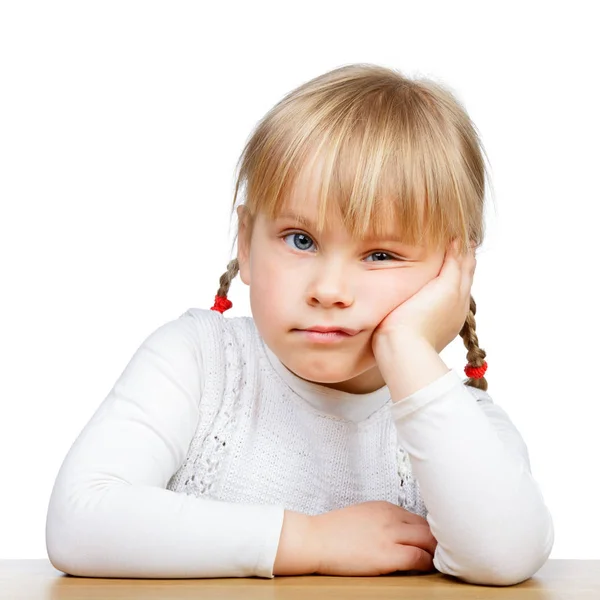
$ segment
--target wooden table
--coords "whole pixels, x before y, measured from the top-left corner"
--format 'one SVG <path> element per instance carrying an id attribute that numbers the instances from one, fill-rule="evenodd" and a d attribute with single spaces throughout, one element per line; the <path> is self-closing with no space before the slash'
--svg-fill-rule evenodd
<path id="1" fill-rule="evenodd" d="M 271 580 L 258 578 L 194 579 L 130 579 L 84 578 L 69 576 L 55 569 L 48 560 L 0 560 L 0 600 L 106 600 L 156 600 L 160 599 L 171 600 L 187 599 L 192 600 L 305 600 L 336 599 L 417 600 L 421 599 L 452 600 L 485 600 L 489 598 L 503 598 L 513 600 L 600 600 L 600 560 L 567 560 L 551 559 L 530 579 L 516 586 L 500 587 L 471 585 L 440 573 L 424 574 L 400 573 L 375 577 L 333 577 L 325 576 L 277 577 Z"/>

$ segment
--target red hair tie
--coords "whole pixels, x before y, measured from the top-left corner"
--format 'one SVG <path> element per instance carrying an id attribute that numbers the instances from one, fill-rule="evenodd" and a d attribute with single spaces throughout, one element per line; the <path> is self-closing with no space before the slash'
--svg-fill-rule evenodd
<path id="1" fill-rule="evenodd" d="M 230 309 L 232 306 L 232 302 L 228 299 L 226 295 L 224 296 L 219 296 L 218 293 L 215 297 L 215 302 L 213 306 L 210 310 L 214 310 L 222 313 L 226 310 Z"/>
<path id="2" fill-rule="evenodd" d="M 469 364 L 465 367 L 464 371 L 469 378 L 473 378 L 475 379 L 479 378 L 483 378 L 484 375 L 487 369 L 487 363 L 485 360 L 482 365 L 479 367 L 470 366 Z"/>

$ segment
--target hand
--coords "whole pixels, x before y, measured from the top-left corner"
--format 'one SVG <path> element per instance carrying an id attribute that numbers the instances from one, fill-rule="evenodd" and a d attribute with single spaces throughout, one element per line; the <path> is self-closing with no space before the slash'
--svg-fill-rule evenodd
<path id="1" fill-rule="evenodd" d="M 374 576 L 399 571 L 434 571 L 433 558 L 438 541 L 432 535 L 427 520 L 391 503 L 384 501 L 369 501 L 311 517 L 311 532 L 307 539 L 315 559 L 316 574 L 325 575 L 354 576 Z"/>
<path id="2" fill-rule="evenodd" d="M 438 275 L 407 300 L 394 309 L 382 320 L 374 331 L 372 341 L 374 354 L 377 360 L 377 343 L 383 336 L 417 337 L 426 340 L 439 354 L 460 332 L 466 320 L 470 306 L 471 289 L 476 265 L 474 243 L 467 254 L 459 254 L 456 240 L 447 249 L 442 267 Z"/>

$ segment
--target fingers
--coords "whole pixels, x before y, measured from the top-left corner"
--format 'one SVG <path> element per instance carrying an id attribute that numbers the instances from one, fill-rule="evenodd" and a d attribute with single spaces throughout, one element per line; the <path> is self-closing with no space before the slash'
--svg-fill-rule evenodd
<path id="1" fill-rule="evenodd" d="M 458 248 L 458 240 L 456 239 L 451 242 L 447 248 L 442 266 L 439 275 L 441 277 L 450 277 L 455 281 L 457 285 L 461 285 L 463 262 L 461 255 Z"/>
<path id="2" fill-rule="evenodd" d="M 468 253 L 464 254 L 459 252 L 459 239 L 454 239 L 451 245 L 452 254 L 457 266 L 460 293 L 461 297 L 466 298 L 466 313 L 468 313 L 468 308 L 470 304 L 470 295 L 477 263 L 475 254 L 476 250 L 476 243 L 473 241 L 470 242 L 470 249 Z"/>
<path id="3" fill-rule="evenodd" d="M 400 571 L 414 570 L 428 572 L 435 570 L 435 568 L 432 555 L 426 551 L 413 546 L 399 544 L 397 545 L 398 553 L 398 563 L 397 570 Z"/>
<path id="4" fill-rule="evenodd" d="M 401 507 L 394 505 L 394 507 L 400 509 L 400 513 L 399 518 L 400 522 L 408 523 L 409 524 L 424 525 L 429 526 L 427 519 L 417 514 L 411 512 Z"/>
<path id="5" fill-rule="evenodd" d="M 394 542 L 420 548 L 429 553 L 433 556 L 438 543 L 436 539 L 431 532 L 429 525 L 412 525 L 402 524 L 398 529 L 394 538 Z"/>
<path id="6" fill-rule="evenodd" d="M 450 289 L 459 291 L 454 298 L 457 310 L 461 310 L 464 316 L 461 325 L 465 321 L 470 309 L 470 305 L 471 291 L 477 262 L 475 254 L 476 250 L 476 243 L 471 240 L 469 252 L 465 253 L 460 252 L 460 239 L 454 238 L 447 247 L 443 264 L 438 277 L 445 278 Z"/>

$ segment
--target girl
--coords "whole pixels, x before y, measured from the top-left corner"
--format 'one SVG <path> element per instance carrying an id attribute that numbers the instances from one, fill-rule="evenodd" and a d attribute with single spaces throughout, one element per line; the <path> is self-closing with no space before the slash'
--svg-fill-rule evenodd
<path id="1" fill-rule="evenodd" d="M 307 82 L 281 100 L 258 125 L 242 153 L 233 206 L 244 183 L 246 202 L 236 208 L 239 220 L 237 256 L 223 274 L 212 310 L 193 308 L 157 329 L 142 343 L 107 396 L 73 444 L 60 469 L 49 502 L 46 530 L 48 556 L 56 569 L 79 576 L 165 578 L 236 577 L 303 574 L 372 575 L 411 570 L 441 572 L 475 584 L 510 585 L 531 577 L 548 559 L 554 540 L 553 522 L 531 470 L 527 447 L 511 420 L 487 393 L 485 351 L 479 347 L 475 327 L 476 304 L 470 294 L 476 261 L 475 250 L 483 240 L 484 161 L 477 133 L 464 109 L 448 90 L 432 81 L 410 79 L 391 69 L 360 63 L 339 68 Z M 237 273 L 249 288 L 252 317 L 226 318 L 229 285 Z M 438 354 L 459 334 L 467 347 L 466 381 L 446 366 Z"/>

